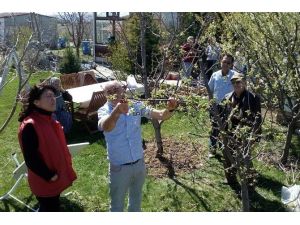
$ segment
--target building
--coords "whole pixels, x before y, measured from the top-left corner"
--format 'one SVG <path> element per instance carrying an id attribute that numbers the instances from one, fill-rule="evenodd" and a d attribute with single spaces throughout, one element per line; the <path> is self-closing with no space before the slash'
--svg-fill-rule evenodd
<path id="1" fill-rule="evenodd" d="M 94 12 L 93 16 L 94 18 L 94 58 L 95 62 L 99 63 L 103 63 L 107 64 L 108 62 L 107 58 L 110 54 L 109 47 L 108 49 L 108 44 L 113 41 L 118 39 L 117 34 L 117 33 L 121 31 L 122 21 L 122 20 L 126 19 L 120 16 L 120 12 Z"/>
<path id="2" fill-rule="evenodd" d="M 176 12 L 156 12 L 158 13 L 154 13 L 154 18 L 157 19 L 160 24 L 164 26 L 168 29 L 173 29 L 177 30 L 179 26 L 179 20 L 178 13 Z"/>
<path id="3" fill-rule="evenodd" d="M 19 32 L 27 32 L 25 31 L 31 29 L 34 27 L 32 22 L 34 17 L 32 13 L 0 13 L 0 43 L 5 45 L 12 46 L 14 43 Z M 41 35 L 42 42 L 48 47 L 56 46 L 57 36 L 58 36 L 57 31 L 57 21 L 55 17 L 48 16 L 35 13 L 37 21 Z"/>

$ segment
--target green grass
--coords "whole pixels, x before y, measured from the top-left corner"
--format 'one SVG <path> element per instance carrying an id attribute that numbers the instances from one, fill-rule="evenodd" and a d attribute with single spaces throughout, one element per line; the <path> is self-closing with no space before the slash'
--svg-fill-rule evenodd
<path id="1" fill-rule="evenodd" d="M 179 175 L 172 179 L 167 177 L 159 178 L 148 176 L 144 186 L 142 207 L 143 211 L 173 211 L 180 212 L 193 211 L 241 211 L 241 201 L 230 187 L 223 184 L 224 176 L 222 163 L 217 159 L 205 160 L 202 168 L 193 172 Z M 108 211 L 109 207 L 108 182 L 108 164 L 104 138 L 100 133 L 89 135 L 82 125 L 76 121 L 71 132 L 67 137 L 68 143 L 75 143 L 87 141 L 91 144 L 72 160 L 78 177 L 72 186 L 65 193 L 72 192 L 62 199 L 64 211 Z M 286 184 L 286 175 L 275 167 L 267 164 L 262 161 L 256 161 L 255 166 L 259 174 L 257 190 L 252 202 L 252 211 L 284 211 L 284 207 L 280 202 L 280 194 L 281 186 Z M 18 152 L 21 159 L 17 136 L 18 125 L 17 118 L 20 108 L 18 108 L 12 120 L 4 132 L 0 133 L 0 195 L 4 194 L 14 182 L 11 175 L 15 167 L 11 156 L 12 152 Z M 177 113 L 171 119 L 163 124 L 162 131 L 163 137 L 168 137 L 175 140 L 181 138 L 188 141 L 197 137 L 189 134 L 194 133 L 207 135 L 209 129 L 208 123 L 204 123 L 200 130 L 195 130 L 184 113 Z M 0 97 L 1 124 L 8 113 L 16 89 L 17 81 L 13 81 L 5 90 Z M 28 187 L 25 178 L 15 193 L 19 198 L 27 202 L 32 206 L 36 206 L 37 202 Z M 0 201 L 0 211 L 28 211 L 25 207 L 12 200 Z M 143 131 L 143 137 L 147 140 L 154 140 L 154 131 L 150 122 L 142 125 Z M 32 75 L 31 83 L 34 83 L 50 75 L 45 72 Z M 199 140 L 203 146 L 207 146 L 207 137 Z M 299 146 L 296 138 L 292 145 Z M 203 113 L 204 118 L 208 121 L 207 114 Z M 205 150 L 203 158 L 206 158 L 207 150 Z"/>

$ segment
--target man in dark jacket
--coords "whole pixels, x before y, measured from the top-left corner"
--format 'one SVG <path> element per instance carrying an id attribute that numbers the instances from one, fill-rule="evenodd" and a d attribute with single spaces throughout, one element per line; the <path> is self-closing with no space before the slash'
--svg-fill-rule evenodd
<path id="1" fill-rule="evenodd" d="M 241 165 L 247 168 L 247 172 L 251 171 L 253 166 L 251 160 L 251 150 L 253 143 L 259 141 L 261 130 L 262 117 L 261 116 L 261 107 L 260 98 L 256 95 L 247 90 L 244 76 L 239 73 L 235 73 L 231 79 L 234 91 L 229 93 L 225 96 L 224 103 L 223 119 L 226 124 L 226 129 L 228 140 L 228 149 L 237 166 Z M 232 163 L 227 154 L 223 150 L 224 162 L 224 166 L 225 174 L 228 184 L 232 185 L 236 185 L 238 184 L 236 176 L 237 169 L 231 165 Z M 248 180 L 247 182 L 249 186 L 253 186 L 253 174 L 247 174 Z"/>

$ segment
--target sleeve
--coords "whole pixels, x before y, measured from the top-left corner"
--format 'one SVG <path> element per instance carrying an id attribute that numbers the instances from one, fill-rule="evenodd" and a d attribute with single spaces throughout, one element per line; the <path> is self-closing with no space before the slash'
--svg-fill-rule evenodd
<path id="1" fill-rule="evenodd" d="M 141 116 L 141 117 L 145 117 L 149 119 L 151 119 L 151 114 L 152 108 L 150 106 L 146 106 L 142 103 L 139 103 L 138 106 L 140 110 Z"/>
<path id="2" fill-rule="evenodd" d="M 211 50 L 211 47 L 212 46 L 208 45 L 205 50 L 205 52 L 208 56 L 209 55 Z"/>
<path id="3" fill-rule="evenodd" d="M 101 107 L 100 109 L 99 107 L 97 114 L 98 112 L 98 126 L 99 130 L 101 130 L 100 126 L 101 120 L 109 116 L 110 115 L 109 111 L 107 107 Z"/>
<path id="4" fill-rule="evenodd" d="M 62 92 L 63 99 L 66 101 L 72 102 L 72 95 L 68 93 L 70 92 L 66 91 L 63 91 L 65 92 Z"/>
<path id="5" fill-rule="evenodd" d="M 254 100 L 254 107 L 253 109 L 255 116 L 254 128 L 256 133 L 259 134 L 261 133 L 261 125 L 262 121 L 261 110 L 261 104 L 260 97 L 257 95 L 255 95 Z"/>
<path id="6" fill-rule="evenodd" d="M 182 47 L 183 50 L 186 51 L 190 51 L 190 45 L 188 44 L 184 44 Z"/>
<path id="7" fill-rule="evenodd" d="M 214 75 L 213 73 L 208 83 L 209 88 L 213 95 L 214 89 Z"/>
<path id="8" fill-rule="evenodd" d="M 28 168 L 33 172 L 47 181 L 49 181 L 55 174 L 56 173 L 50 170 L 42 159 L 38 150 L 38 137 L 34 128 L 32 124 L 27 124 L 24 128 L 22 134 L 23 155 L 24 155 L 25 162 Z"/>

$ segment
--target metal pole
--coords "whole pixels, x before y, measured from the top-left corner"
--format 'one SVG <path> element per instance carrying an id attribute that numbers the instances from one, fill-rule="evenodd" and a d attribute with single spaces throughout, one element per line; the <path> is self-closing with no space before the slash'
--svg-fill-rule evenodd
<path id="1" fill-rule="evenodd" d="M 113 30 L 112 28 L 112 34 L 115 39 L 115 19 L 113 19 L 113 28 L 112 26 Z"/>
<path id="2" fill-rule="evenodd" d="M 93 34 L 94 42 L 94 46 L 93 50 L 94 56 L 94 62 L 96 62 L 96 49 L 97 37 L 97 33 L 96 20 L 97 14 L 95 11 L 93 14 L 93 30 L 94 36 Z"/>

